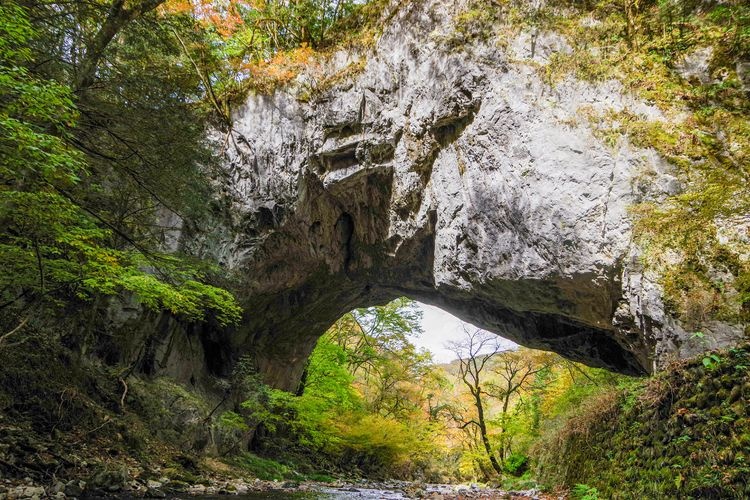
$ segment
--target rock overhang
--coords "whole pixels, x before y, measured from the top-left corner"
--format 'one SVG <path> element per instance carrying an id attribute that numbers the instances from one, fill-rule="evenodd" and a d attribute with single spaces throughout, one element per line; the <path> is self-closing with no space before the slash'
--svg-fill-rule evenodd
<path id="1" fill-rule="evenodd" d="M 467 321 L 528 346 L 552 350 L 576 360 L 626 373 L 646 373 L 687 351 L 687 333 L 665 308 L 657 278 L 642 269 L 627 208 L 644 199 L 657 200 L 674 190 L 676 181 L 668 165 L 652 151 L 635 149 L 625 141 L 613 147 L 599 139 L 591 123 L 581 117 L 581 109 L 613 109 L 655 114 L 659 112 L 627 95 L 614 81 L 595 85 L 568 79 L 552 88 L 542 80 L 536 67 L 562 46 L 553 35 L 528 56 L 519 56 L 523 35 L 505 48 L 477 39 L 457 49 L 439 41 L 451 28 L 452 16 L 445 2 L 435 0 L 413 5 L 395 15 L 370 54 L 338 54 L 326 71 L 331 74 L 358 63 L 362 70 L 308 100 L 298 100 L 294 86 L 264 96 L 252 94 L 235 115 L 225 167 L 230 219 L 243 224 L 226 223 L 220 253 L 233 271 L 244 277 L 241 290 L 248 317 L 226 342 L 233 353 L 252 352 L 266 378 L 279 387 L 294 384 L 317 337 L 347 310 L 407 296 L 442 307 Z M 639 180 L 646 170 L 654 180 L 645 186 Z M 299 81 L 314 82 L 314 76 L 302 75 Z"/>

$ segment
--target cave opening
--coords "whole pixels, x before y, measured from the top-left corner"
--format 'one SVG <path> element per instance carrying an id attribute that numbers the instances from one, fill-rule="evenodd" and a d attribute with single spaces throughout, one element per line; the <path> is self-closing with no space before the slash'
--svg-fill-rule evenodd
<path id="1" fill-rule="evenodd" d="M 614 328 L 611 320 L 588 319 L 585 313 L 559 313 L 559 303 L 549 305 L 537 297 L 532 303 L 529 298 L 535 294 L 546 297 L 558 295 L 555 284 L 539 282 L 487 283 L 484 288 L 462 293 L 427 288 L 402 276 L 400 286 L 363 286 L 354 280 L 343 283 L 333 280 L 274 295 L 253 308 L 268 313 L 251 315 L 237 335 L 233 335 L 235 352 L 252 352 L 264 381 L 273 387 L 294 393 L 299 390 L 299 384 L 309 357 L 322 335 L 341 324 L 343 318 L 355 316 L 368 317 L 364 312 L 388 309 L 393 304 L 406 301 L 413 305 L 414 311 L 428 322 L 429 329 L 417 342 L 432 343 L 432 349 L 446 353 L 439 337 L 448 336 L 449 325 L 455 324 L 454 332 L 460 333 L 464 328 L 457 327 L 465 323 L 500 336 L 525 347 L 559 354 L 567 359 L 629 375 L 648 374 L 652 366 L 648 348 L 625 336 L 629 330 Z"/>
<path id="2" fill-rule="evenodd" d="M 286 448 L 326 450 L 322 459 L 344 467 L 354 467 L 366 474 L 378 471 L 406 479 L 422 477 L 432 481 L 478 480 L 496 473 L 521 476 L 527 469 L 530 443 L 536 442 L 560 415 L 575 411 L 577 397 L 607 390 L 630 378 L 605 369 L 588 367 L 548 351 L 527 348 L 464 321 L 437 307 L 402 297 L 381 305 L 354 309 L 341 316 L 317 341 L 307 361 L 297 390 L 270 397 L 270 426 L 262 425 L 250 444 L 251 450 L 264 456 L 284 458 Z"/>

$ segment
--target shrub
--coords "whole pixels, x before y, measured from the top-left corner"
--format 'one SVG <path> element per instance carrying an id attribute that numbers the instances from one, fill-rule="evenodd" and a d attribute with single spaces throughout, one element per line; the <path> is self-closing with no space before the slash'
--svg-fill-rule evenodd
<path id="1" fill-rule="evenodd" d="M 523 454 L 519 453 L 511 453 L 506 459 L 503 465 L 504 471 L 515 476 L 519 476 L 523 474 L 527 469 L 529 460 L 527 456 Z"/>

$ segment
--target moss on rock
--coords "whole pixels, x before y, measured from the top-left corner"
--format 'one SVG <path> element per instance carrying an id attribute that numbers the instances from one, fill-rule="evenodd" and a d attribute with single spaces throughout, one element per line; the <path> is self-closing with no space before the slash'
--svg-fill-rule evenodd
<path id="1" fill-rule="evenodd" d="M 750 476 L 750 420 L 746 418 L 750 393 L 746 388 L 750 379 L 750 346 L 716 353 L 720 360 L 716 366 L 704 367 L 703 357 L 675 366 L 651 379 L 613 394 L 604 394 L 583 412 L 571 418 L 561 432 L 548 435 L 535 449 L 537 472 L 544 483 L 550 486 L 585 484 L 595 487 L 607 498 L 746 498 Z"/>

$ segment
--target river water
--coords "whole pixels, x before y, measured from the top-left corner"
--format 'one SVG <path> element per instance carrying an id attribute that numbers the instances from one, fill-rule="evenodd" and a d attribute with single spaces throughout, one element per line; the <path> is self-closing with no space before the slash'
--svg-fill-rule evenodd
<path id="1" fill-rule="evenodd" d="M 327 499 L 337 500 L 350 498 L 368 500 L 382 499 L 387 500 L 397 500 L 411 498 L 400 491 L 376 489 L 351 489 L 321 488 L 320 490 L 303 492 L 285 491 L 267 491 L 251 492 L 234 496 L 221 495 L 213 496 L 202 496 L 197 498 L 205 500 L 225 500 L 232 499 L 247 500 L 251 499 L 256 500 L 260 499 L 277 500 L 288 499 L 321 500 Z M 196 497 L 186 497 L 187 500 Z"/>
<path id="2" fill-rule="evenodd" d="M 537 491 L 510 492 L 473 486 L 465 486 L 429 484 L 422 484 L 415 488 L 408 483 L 396 486 L 386 484 L 380 485 L 358 485 L 335 487 L 319 484 L 307 491 L 279 490 L 254 491 L 232 496 L 223 495 L 190 497 L 184 499 L 197 498 L 205 500 L 225 500 L 234 498 L 239 500 L 260 499 L 277 500 L 288 499 L 331 500 L 351 499 L 374 500 L 378 499 L 387 500 L 397 500 L 413 498 L 454 499 L 489 499 L 500 498 L 529 499 L 537 497 Z"/>

